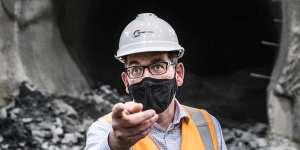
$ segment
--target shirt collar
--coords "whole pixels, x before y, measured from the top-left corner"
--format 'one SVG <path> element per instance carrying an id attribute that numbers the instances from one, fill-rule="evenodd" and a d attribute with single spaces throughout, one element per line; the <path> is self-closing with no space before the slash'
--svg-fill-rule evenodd
<path id="1" fill-rule="evenodd" d="M 185 109 L 186 108 L 182 108 L 185 106 L 182 106 L 176 99 L 175 102 L 175 113 L 174 118 L 172 124 L 175 125 L 179 124 L 180 123 L 182 119 L 187 118 L 189 118 L 189 116 Z"/>

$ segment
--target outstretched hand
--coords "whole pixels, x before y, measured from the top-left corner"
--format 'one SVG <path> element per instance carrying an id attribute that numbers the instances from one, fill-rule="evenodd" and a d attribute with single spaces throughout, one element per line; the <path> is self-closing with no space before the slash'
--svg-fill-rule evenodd
<path id="1" fill-rule="evenodd" d="M 155 111 L 151 109 L 149 110 L 143 111 L 143 105 L 139 103 L 131 102 L 127 102 L 125 103 L 119 103 L 115 104 L 112 110 L 112 130 L 109 135 L 109 144 L 111 149 L 113 150 L 124 149 L 128 149 L 139 140 L 146 136 L 149 132 L 152 125 L 157 121 L 158 117 L 158 116 Z"/>

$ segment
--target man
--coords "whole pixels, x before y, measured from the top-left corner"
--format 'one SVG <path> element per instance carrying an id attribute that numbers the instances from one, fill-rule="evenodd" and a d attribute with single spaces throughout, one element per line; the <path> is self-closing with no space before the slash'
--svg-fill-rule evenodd
<path id="1" fill-rule="evenodd" d="M 85 150 L 126 150 L 130 149 L 137 150 L 156 150 L 160 149 L 167 150 L 213 150 L 226 150 L 226 146 L 222 134 L 221 128 L 217 120 L 204 110 L 197 109 L 181 105 L 175 97 L 176 93 L 177 87 L 182 85 L 184 81 L 184 65 L 177 60 L 183 56 L 184 50 L 179 44 L 176 33 L 168 23 L 151 13 L 144 13 L 138 15 L 135 20 L 128 24 L 122 33 L 119 44 L 119 49 L 115 57 L 124 63 L 125 70 L 121 75 L 127 93 L 132 97 L 133 101 L 131 102 L 114 104 L 112 112 L 100 118 L 91 125 L 87 133 L 87 138 Z"/>

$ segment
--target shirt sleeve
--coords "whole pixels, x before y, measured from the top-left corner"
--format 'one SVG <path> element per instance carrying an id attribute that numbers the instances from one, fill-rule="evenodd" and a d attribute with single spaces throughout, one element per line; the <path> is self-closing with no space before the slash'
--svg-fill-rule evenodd
<path id="1" fill-rule="evenodd" d="M 227 150 L 227 146 L 226 145 L 223 137 L 222 130 L 221 126 L 219 122 L 215 117 L 211 116 L 213 120 L 215 129 L 217 135 L 218 141 L 218 149 L 221 150 Z"/>
<path id="2" fill-rule="evenodd" d="M 89 128 L 86 135 L 86 144 L 84 150 L 111 150 L 108 143 L 108 137 L 109 133 L 112 129 L 111 125 L 105 121 L 101 119 L 99 119 L 93 123 Z"/>

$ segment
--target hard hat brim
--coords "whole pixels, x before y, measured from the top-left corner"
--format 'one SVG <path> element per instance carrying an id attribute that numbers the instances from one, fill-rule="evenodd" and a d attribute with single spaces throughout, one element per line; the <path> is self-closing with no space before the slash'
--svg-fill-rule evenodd
<path id="1" fill-rule="evenodd" d="M 162 47 L 159 47 L 151 49 L 144 50 L 146 49 L 136 49 L 130 53 L 131 52 L 121 54 L 119 55 L 115 55 L 114 57 L 118 60 L 123 63 L 125 63 L 124 60 L 125 57 L 129 55 L 140 53 L 155 52 L 176 52 L 177 50 L 178 54 L 178 58 L 181 58 L 183 56 L 184 52 L 184 48 L 178 49 L 166 49 Z"/>
<path id="2" fill-rule="evenodd" d="M 184 48 L 179 45 L 179 44 L 171 42 L 143 42 L 145 43 L 131 44 L 123 47 L 123 48 L 118 50 L 116 55 L 114 56 L 123 63 L 124 63 L 123 58 L 124 57 L 128 55 L 140 53 L 151 52 L 168 52 L 177 51 L 179 52 L 178 57 L 178 58 L 182 57 L 184 52 Z"/>

